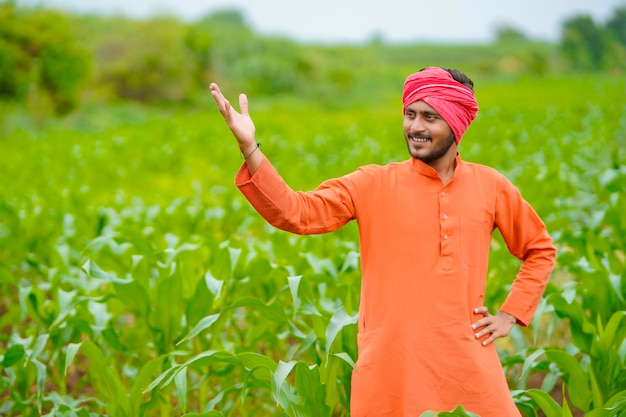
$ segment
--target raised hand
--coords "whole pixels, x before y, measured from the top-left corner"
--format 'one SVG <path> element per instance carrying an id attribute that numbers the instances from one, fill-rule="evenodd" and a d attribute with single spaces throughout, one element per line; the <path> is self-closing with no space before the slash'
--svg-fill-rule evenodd
<path id="1" fill-rule="evenodd" d="M 239 101 L 240 113 L 233 109 L 229 101 L 222 94 L 217 84 L 211 83 L 210 88 L 212 95 L 215 100 L 219 110 L 231 131 L 237 140 L 241 153 L 245 156 L 250 172 L 254 173 L 260 164 L 262 159 L 255 137 L 255 127 L 248 110 L 248 101 L 245 94 L 240 94 Z"/>

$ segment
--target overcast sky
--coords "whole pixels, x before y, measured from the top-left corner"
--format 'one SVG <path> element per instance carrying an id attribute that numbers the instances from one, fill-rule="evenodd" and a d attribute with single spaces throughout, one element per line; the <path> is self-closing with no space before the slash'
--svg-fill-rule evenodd
<path id="1" fill-rule="evenodd" d="M 80 12 L 119 12 L 134 17 L 146 17 L 156 13 L 166 12 L 175 14 L 186 20 L 193 20 L 220 9 L 236 8 L 242 11 L 248 24 L 258 33 L 286 36 L 305 42 L 358 42 L 370 40 L 375 33 L 388 41 L 408 41 L 481 42 L 490 40 L 496 27 L 505 24 L 515 27 L 533 39 L 558 40 L 563 20 L 578 14 L 588 14 L 599 22 L 604 22 L 616 8 L 626 6 L 626 0 L 353 0 L 103 0 L 18 0 L 23 4 L 38 4 L 66 8 Z"/>

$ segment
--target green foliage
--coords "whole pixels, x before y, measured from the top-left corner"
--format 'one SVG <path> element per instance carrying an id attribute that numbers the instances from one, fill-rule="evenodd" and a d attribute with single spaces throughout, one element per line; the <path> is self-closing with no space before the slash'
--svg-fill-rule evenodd
<path id="1" fill-rule="evenodd" d="M 149 103 L 167 103 L 183 101 L 188 97 L 193 87 L 192 80 L 194 69 L 194 63 L 184 46 L 185 27 L 176 19 L 165 17 L 156 17 L 142 22 L 132 22 L 122 18 L 117 18 L 108 24 L 112 32 L 97 47 L 95 52 L 98 62 L 97 81 L 103 89 L 111 89 L 114 97 Z"/>
<path id="2" fill-rule="evenodd" d="M 292 41 L 285 39 L 266 38 L 255 36 L 248 26 L 240 12 L 232 10 L 219 11 L 196 22 L 189 26 L 184 42 L 194 55 L 198 69 L 196 77 L 202 87 L 207 88 L 209 83 L 216 80 L 226 80 L 255 95 L 274 95 L 284 93 L 302 92 L 303 88 L 312 81 L 314 65 L 306 56 L 304 48 Z"/>
<path id="3" fill-rule="evenodd" d="M 498 345 L 517 406 L 524 415 L 568 416 L 579 410 L 590 416 L 615 416 L 626 411 L 626 241 L 626 142 L 626 88 L 623 79 L 607 76 L 552 76 L 561 66 L 555 46 L 531 41 L 510 28 L 502 28 L 495 45 L 315 45 L 256 36 L 238 11 L 225 10 L 187 24 L 165 15 L 140 22 L 119 17 L 69 16 L 39 8 L 26 9 L 0 2 L 0 98 L 27 102 L 31 111 L 48 100 L 58 113 L 76 111 L 64 121 L 3 110 L 0 165 L 0 414 L 10 416 L 182 415 L 211 417 L 228 415 L 349 416 L 350 376 L 357 358 L 356 331 L 360 278 L 356 227 L 352 224 L 328 236 L 296 237 L 268 228 L 230 184 L 240 160 L 218 113 L 139 108 L 119 102 L 119 98 L 154 104 L 187 103 L 216 79 L 228 93 L 248 92 L 263 147 L 288 183 L 297 189 L 310 189 L 327 177 L 343 175 L 366 163 L 385 163 L 407 157 L 398 129 L 399 87 L 406 74 L 429 64 L 465 69 L 476 83 L 481 112 L 462 145 L 463 158 L 494 166 L 511 178 L 544 219 L 559 248 L 558 267 L 532 324 Z M 563 49 L 573 68 L 621 70 L 626 59 L 623 30 L 625 8 L 619 8 L 603 27 L 587 18 L 575 18 L 564 25 Z M 486 303 L 496 308 L 503 302 L 519 263 L 512 259 L 499 235 L 491 250 Z M 77 109 L 78 97 L 86 84 L 94 97 L 109 99 L 110 107 L 91 102 Z M 430 411 L 424 415 L 472 416 L 462 405 L 451 411 Z M 530 380 L 540 374 L 540 386 Z M 563 401 L 553 400 L 555 389 Z"/>
<path id="4" fill-rule="evenodd" d="M 255 53 L 254 43 L 257 42 L 257 38 L 248 26 L 240 12 L 233 10 L 223 10 L 202 18 L 189 25 L 185 37 L 185 44 L 193 55 L 196 62 L 196 79 L 202 87 L 207 88 L 209 83 L 216 80 L 221 82 L 231 80 L 235 83 L 241 83 L 242 79 L 230 76 L 239 61 L 247 58 Z"/>
<path id="5" fill-rule="evenodd" d="M 612 33 L 615 38 L 622 46 L 626 46 L 626 7 L 620 7 L 615 10 L 612 16 L 608 21 L 606 25 L 607 29 Z"/>
<path id="6" fill-rule="evenodd" d="M 0 189 L 0 347 L 0 414 L 11 416 L 60 415 L 207 415 L 349 416 L 350 375 L 357 359 L 356 326 L 360 282 L 357 231 L 354 224 L 329 235 L 300 237 L 270 229 L 230 184 L 241 160 L 218 113 L 167 112 L 126 107 L 88 108 L 44 131 L 17 128 L 1 138 Z M 461 145 L 464 159 L 493 165 L 511 178 L 545 221 L 559 248 L 558 268 L 532 325 L 498 344 L 517 406 L 526 415 L 585 411 L 590 415 L 614 415 L 626 408 L 624 299 L 626 294 L 624 240 L 626 225 L 624 199 L 626 110 L 623 104 L 624 80 L 607 76 L 504 80 L 495 80 L 479 75 L 474 78 L 482 111 Z M 265 152 L 295 189 L 310 189 L 327 177 L 342 175 L 366 163 L 383 163 L 406 158 L 405 144 L 396 129 L 400 122 L 398 97 L 388 100 L 382 89 L 372 91 L 368 106 L 329 110 L 304 102 L 250 100 Z M 497 238 L 491 252 L 486 303 L 495 308 L 502 303 L 519 265 Z M 461 406 L 454 410 L 433 410 L 440 415 L 472 415 Z M 541 387 L 530 386 L 530 376 L 542 374 Z M 566 400 L 557 402 L 550 394 L 556 389 Z M 579 91 L 594 91 L 594 102 Z M 363 58 L 353 49 L 351 59 Z M 316 126 L 304 134 L 302 126 Z"/>
<path id="7" fill-rule="evenodd" d="M 577 70 L 619 70 L 623 71 L 626 67 L 626 8 L 622 7 L 616 9 L 605 25 L 599 25 L 589 16 L 581 15 L 571 18 L 564 23 L 562 33 L 561 48 L 570 65 Z"/>
<path id="8" fill-rule="evenodd" d="M 0 37 L 0 96 L 4 98 L 17 99 L 23 99 L 28 89 L 29 81 L 29 76 L 22 69 L 28 66 L 28 55 L 16 45 Z"/>
<path id="9" fill-rule="evenodd" d="M 429 65 L 460 68 L 470 73 L 488 76 L 518 76 L 523 74 L 542 77 L 569 69 L 623 71 L 626 58 L 623 30 L 624 9 L 619 7 L 604 25 L 596 24 L 589 16 L 578 16 L 565 23 L 560 46 L 531 40 L 517 29 L 509 26 L 496 27 L 496 42 L 488 45 L 388 44 L 380 40 L 361 45 L 325 45 L 299 44 L 292 40 L 258 35 L 253 31 L 240 11 L 225 9 L 191 22 L 184 22 L 170 16 L 157 16 L 141 21 L 118 16 L 70 15 L 38 7 L 18 6 L 18 2 L 0 1 L 0 100 L 18 103 L 43 120 L 50 108 L 60 114 L 71 113 L 82 99 L 110 102 L 130 100 L 153 105 L 187 105 L 203 102 L 209 82 L 217 81 L 226 91 L 235 87 L 255 96 L 276 97 L 298 96 L 334 107 L 353 107 L 358 104 L 371 105 L 372 89 L 392 90 L 403 75 Z"/>
<path id="10" fill-rule="evenodd" d="M 519 29 L 515 27 L 508 25 L 501 25 L 496 28 L 496 32 L 495 36 L 497 42 L 518 42 L 527 41 L 528 37 Z"/>
<path id="11" fill-rule="evenodd" d="M 64 47 L 56 43 L 44 46 L 40 55 L 41 69 L 41 83 L 44 88 L 50 92 L 56 109 L 61 113 L 67 113 L 77 104 L 78 98 L 78 89 L 77 80 L 84 79 L 90 70 L 88 63 L 90 58 L 86 51 L 74 45 Z"/>
<path id="12" fill-rule="evenodd" d="M 606 52 L 606 43 L 602 29 L 597 26 L 592 18 L 588 16 L 579 16 L 566 21 L 563 28 L 563 35 L 562 48 L 567 57 L 575 67 L 588 70 L 591 70 L 603 68 L 603 58 Z"/>
<path id="13" fill-rule="evenodd" d="M 66 17 L 60 13 L 41 9 L 19 9 L 11 2 L 1 2 L 0 7 L 0 98 L 19 100 L 23 100 L 32 87 L 41 93 L 49 95 L 55 111 L 62 114 L 70 111 L 79 102 L 79 94 L 90 73 L 90 55 L 77 45 L 70 30 Z"/>

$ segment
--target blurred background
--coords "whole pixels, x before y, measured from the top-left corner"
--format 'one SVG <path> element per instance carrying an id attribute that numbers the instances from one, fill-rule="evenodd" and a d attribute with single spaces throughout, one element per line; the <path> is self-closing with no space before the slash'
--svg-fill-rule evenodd
<path id="1" fill-rule="evenodd" d="M 6 133 L 17 120 L 6 120 L 11 110 L 21 109 L 41 119 L 48 115 L 67 115 L 88 104 L 129 102 L 158 106 L 205 104 L 208 82 L 219 81 L 228 93 L 232 87 L 258 97 L 284 95 L 339 103 L 334 97 L 339 93 L 348 107 L 372 96 L 372 84 L 397 94 L 403 76 L 425 65 L 453 66 L 467 72 L 471 77 L 481 79 L 502 76 L 523 76 L 544 77 L 556 74 L 583 72 L 608 72 L 622 75 L 626 67 L 626 4 L 623 0 L 583 1 L 470 2 L 450 0 L 433 3 L 390 1 L 383 2 L 329 1 L 306 2 L 258 1 L 165 1 L 3 0 L 0 4 L 0 99 L 3 111 L 0 123 Z"/>

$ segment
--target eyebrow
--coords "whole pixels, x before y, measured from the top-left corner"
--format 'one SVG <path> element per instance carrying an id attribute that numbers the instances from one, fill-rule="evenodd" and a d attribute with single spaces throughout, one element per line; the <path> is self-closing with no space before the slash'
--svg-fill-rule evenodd
<path id="1" fill-rule="evenodd" d="M 423 110 L 419 111 L 419 112 L 413 109 L 408 108 L 405 113 L 411 113 L 416 114 L 418 113 L 424 116 L 430 116 L 441 117 L 440 114 L 435 111 L 427 110 Z"/>

